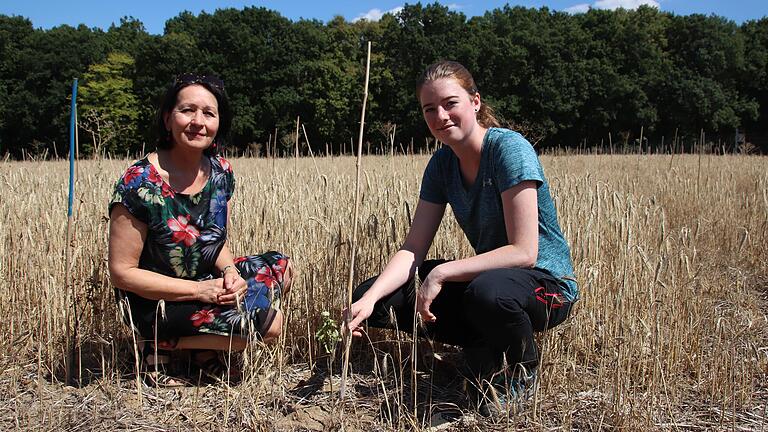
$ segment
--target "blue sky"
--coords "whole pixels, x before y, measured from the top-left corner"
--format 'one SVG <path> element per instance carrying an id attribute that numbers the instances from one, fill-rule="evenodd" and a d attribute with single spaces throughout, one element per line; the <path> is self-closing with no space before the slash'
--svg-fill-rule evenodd
<path id="1" fill-rule="evenodd" d="M 356 0 L 334 1 L 303 0 L 291 1 L 270 0 L 266 1 L 216 0 L 201 1 L 197 0 L 117 0 L 0 0 L 0 15 L 19 15 L 29 18 L 35 27 L 48 28 L 63 24 L 76 25 L 83 23 L 90 27 L 108 28 L 112 23 L 118 23 L 122 16 L 132 16 L 142 21 L 149 33 L 161 34 L 163 30 L 165 21 L 186 10 L 197 14 L 202 11 L 213 12 L 218 8 L 254 6 L 269 8 L 292 20 L 307 18 L 327 21 L 338 14 L 350 21 L 366 15 L 370 19 L 376 19 L 384 12 L 395 10 L 406 2 L 395 0 Z M 508 4 L 530 7 L 546 6 L 554 10 L 583 11 L 591 7 L 611 9 L 620 6 L 631 9 L 640 4 L 651 4 L 663 10 L 682 15 L 694 13 L 721 15 L 740 23 L 746 20 L 758 19 L 768 15 L 768 0 L 551 0 L 547 1 L 513 1 Z M 440 3 L 469 16 L 482 15 L 484 11 L 500 7 L 507 2 L 499 0 L 441 0 Z M 417 3 L 413 0 L 408 3 Z"/>

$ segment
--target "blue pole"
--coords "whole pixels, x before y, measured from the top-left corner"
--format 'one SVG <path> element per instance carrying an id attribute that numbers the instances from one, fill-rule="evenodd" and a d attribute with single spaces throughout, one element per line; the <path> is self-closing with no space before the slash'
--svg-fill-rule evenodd
<path id="1" fill-rule="evenodd" d="M 76 112 L 77 106 L 76 101 L 77 93 L 78 79 L 74 79 L 72 87 L 71 112 L 70 127 L 70 139 L 69 160 L 70 164 L 69 187 L 68 214 L 67 212 L 68 217 L 71 217 L 73 212 L 74 188 L 75 156 L 75 145 L 76 123 Z"/>
<path id="2" fill-rule="evenodd" d="M 69 188 L 68 211 L 66 235 L 65 283 L 67 288 L 67 305 L 72 304 L 72 309 L 76 309 L 74 287 L 71 283 L 70 269 L 71 265 L 73 207 L 74 195 L 75 159 L 76 126 L 77 122 L 77 108 L 76 101 L 78 80 L 74 78 L 72 89 L 70 133 L 70 142 L 69 159 L 70 165 Z M 68 386 L 73 383 L 73 374 L 75 362 L 74 348 L 77 344 L 78 319 L 76 310 L 73 311 L 75 322 L 75 335 L 73 338 L 69 315 L 71 307 L 67 307 L 65 316 L 67 341 L 66 343 L 65 370 L 65 380 Z"/>

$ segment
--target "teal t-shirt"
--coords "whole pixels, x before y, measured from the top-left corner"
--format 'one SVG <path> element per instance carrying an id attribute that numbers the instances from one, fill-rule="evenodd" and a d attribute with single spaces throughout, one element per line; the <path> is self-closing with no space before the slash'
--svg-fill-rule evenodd
<path id="1" fill-rule="evenodd" d="M 459 160 L 449 147 L 443 146 L 432 156 L 424 173 L 420 194 L 420 198 L 426 201 L 439 204 L 450 204 L 457 221 L 477 254 L 493 250 L 508 244 L 501 197 L 501 193 L 523 181 L 535 181 L 537 186 L 539 246 L 535 268 L 551 275 L 561 281 L 564 297 L 574 302 L 579 296 L 578 287 L 575 281 L 569 246 L 563 236 L 557 218 L 556 211 L 543 170 L 533 147 L 521 134 L 507 129 L 490 128 L 484 137 L 479 170 L 475 183 L 468 189 L 464 186 L 459 167 Z"/>

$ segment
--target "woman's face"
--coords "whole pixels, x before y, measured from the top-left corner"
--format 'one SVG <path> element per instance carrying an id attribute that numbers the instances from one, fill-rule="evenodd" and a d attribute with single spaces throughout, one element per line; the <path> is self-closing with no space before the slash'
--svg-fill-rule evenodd
<path id="1" fill-rule="evenodd" d="M 480 97 L 478 93 L 472 96 L 453 78 L 444 78 L 424 83 L 420 90 L 419 97 L 424 118 L 432 134 L 439 140 L 447 144 L 457 144 L 462 142 L 471 135 L 475 128 L 479 126 L 476 119 L 476 113 L 480 106 Z"/>
<path id="2" fill-rule="evenodd" d="M 178 92 L 176 103 L 172 110 L 164 115 L 166 129 L 170 131 L 174 147 L 178 146 L 201 151 L 209 147 L 215 138 L 219 125 L 218 103 L 214 95 L 203 86 L 194 84 L 185 87 Z"/>

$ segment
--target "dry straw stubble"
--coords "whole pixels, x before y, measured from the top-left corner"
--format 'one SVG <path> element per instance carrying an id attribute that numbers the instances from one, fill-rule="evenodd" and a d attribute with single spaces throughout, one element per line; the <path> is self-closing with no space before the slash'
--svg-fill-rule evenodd
<path id="1" fill-rule="evenodd" d="M 572 319 L 541 337 L 545 361 L 536 407 L 509 421 L 521 429 L 665 429 L 688 428 L 761 430 L 766 420 L 768 345 L 766 315 L 768 180 L 762 157 L 670 156 L 543 156 L 542 160 L 557 203 L 562 228 L 571 245 L 583 296 Z M 4 162 L 0 174 L 4 192 L 0 197 L 0 331 L 3 335 L 0 380 L 0 429 L 116 428 L 149 425 L 162 429 L 188 427 L 222 429 L 224 424 L 240 428 L 290 430 L 340 427 L 333 396 L 311 373 L 320 352 L 313 335 L 324 309 L 338 315 L 345 303 L 355 168 L 353 157 L 318 158 L 319 176 L 311 160 L 233 159 L 237 182 L 231 239 L 235 254 L 280 249 L 294 258 L 300 276 L 283 305 L 287 315 L 285 336 L 277 347 L 254 347 L 246 353 L 246 382 L 237 387 L 198 387 L 176 392 L 147 390 L 141 408 L 131 378 L 130 336 L 118 319 L 106 270 L 106 205 L 114 182 L 130 161 L 82 161 L 77 189 L 73 266 L 64 270 L 67 165 L 63 162 Z M 425 156 L 368 156 L 364 161 L 355 283 L 378 272 L 405 237 L 409 212 L 415 207 Z M 376 371 L 368 367 L 371 350 L 362 346 L 353 358 L 346 428 L 376 430 L 423 424 L 405 409 L 380 412 L 386 391 L 409 386 L 411 381 L 394 372 L 393 358 L 408 362 L 408 342 L 401 356 L 379 357 Z M 69 270 L 77 293 L 83 365 L 83 386 L 68 389 L 55 380 L 63 378 L 65 278 Z M 471 250 L 448 212 L 429 255 L 444 257 L 465 257 Z M 504 429 L 508 424 L 483 426 Z"/>

